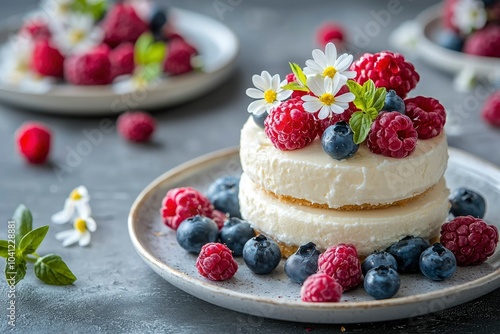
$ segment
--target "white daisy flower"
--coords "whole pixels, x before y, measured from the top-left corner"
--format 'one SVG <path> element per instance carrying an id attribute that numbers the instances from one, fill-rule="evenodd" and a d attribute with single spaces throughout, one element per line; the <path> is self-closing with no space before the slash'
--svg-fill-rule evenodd
<path id="1" fill-rule="evenodd" d="M 70 14 L 67 20 L 63 21 L 53 21 L 51 30 L 55 32 L 54 41 L 63 54 L 67 54 L 82 53 L 94 48 L 102 42 L 104 34 L 101 28 L 95 25 L 94 19 L 91 15 L 77 14 Z"/>
<path id="2" fill-rule="evenodd" d="M 91 209 L 89 203 L 90 197 L 87 188 L 84 186 L 79 186 L 73 190 L 65 202 L 63 210 L 53 215 L 51 219 L 53 223 L 59 224 L 63 224 L 69 221 L 76 215 L 82 217 L 89 217 L 91 214 Z"/>
<path id="3" fill-rule="evenodd" d="M 74 0 L 42 0 L 40 7 L 43 12 L 50 17 L 48 21 L 61 20 L 66 18 L 71 12 L 71 6 Z"/>
<path id="4" fill-rule="evenodd" d="M 334 44 L 330 42 L 326 46 L 324 52 L 318 49 L 313 50 L 312 54 L 313 58 L 306 61 L 306 66 L 304 69 L 304 73 L 308 76 L 314 76 L 334 78 L 337 74 L 345 79 L 345 80 L 354 78 L 357 72 L 348 70 L 353 61 L 353 56 L 345 53 L 341 55 L 337 58 L 337 50 Z"/>
<path id="5" fill-rule="evenodd" d="M 347 80 L 342 76 L 336 74 L 332 80 L 330 77 L 319 78 L 321 77 L 309 77 L 307 80 L 308 87 L 315 96 L 307 95 L 301 96 L 304 102 L 303 106 L 306 112 L 314 113 L 320 110 L 318 117 L 320 119 L 324 119 L 331 115 L 331 113 L 340 114 L 344 112 L 344 110 L 348 108 L 350 102 L 354 100 L 355 96 L 351 92 L 336 96 L 340 89 L 346 84 Z"/>
<path id="6" fill-rule="evenodd" d="M 281 87 L 287 84 L 287 80 L 280 81 L 280 76 L 277 74 L 271 77 L 271 75 L 266 71 L 262 71 L 261 75 L 253 75 L 252 80 L 253 83 L 256 88 L 248 88 L 246 91 L 247 96 L 258 100 L 251 103 L 247 108 L 248 112 L 257 115 L 261 115 L 266 111 L 270 114 L 271 109 L 279 105 L 284 100 L 288 98 L 292 94 L 292 90 L 283 90 Z"/>
<path id="7" fill-rule="evenodd" d="M 460 0 L 456 5 L 452 19 L 452 21 L 458 28 L 462 33 L 467 34 L 471 33 L 472 31 L 480 29 L 486 25 L 487 19 L 487 13 L 483 1 L 475 0 Z"/>
<path id="8" fill-rule="evenodd" d="M 90 217 L 79 217 L 74 220 L 73 229 L 57 233 L 55 236 L 57 240 L 62 240 L 62 246 L 66 247 L 78 242 L 81 247 L 89 245 L 91 238 L 91 232 L 96 231 L 97 225 L 94 219 Z"/>

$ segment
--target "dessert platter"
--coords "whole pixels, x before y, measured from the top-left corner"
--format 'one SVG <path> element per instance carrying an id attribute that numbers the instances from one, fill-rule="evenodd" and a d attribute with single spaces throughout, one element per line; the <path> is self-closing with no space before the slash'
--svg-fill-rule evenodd
<path id="1" fill-rule="evenodd" d="M 326 323 L 356 323 L 408 318 L 445 309 L 478 297 L 500 287 L 500 254 L 495 252 L 498 241 L 499 208 L 489 205 L 500 198 L 499 169 L 468 154 L 448 147 L 445 133 L 446 111 L 436 98 L 421 96 L 408 97 L 420 78 L 413 65 L 400 54 L 387 51 L 364 55 L 355 61 L 349 54 L 338 55 L 334 44 L 328 43 L 324 50 L 315 49 L 304 67 L 291 63 L 291 72 L 284 80 L 265 71 L 251 78 L 255 87 L 247 89 L 247 95 L 256 100 L 248 105 L 249 118 L 242 127 L 240 147 L 213 153 L 170 170 L 152 183 L 136 199 L 129 216 L 129 234 L 138 253 L 153 270 L 175 286 L 208 302 L 237 311 L 265 317 L 294 321 Z"/>
<path id="2" fill-rule="evenodd" d="M 0 65 L 4 74 L 0 83 L 0 101 L 36 111 L 72 115 L 106 115 L 132 109 L 148 109 L 170 106 L 194 99 L 221 84 L 233 70 L 239 47 L 237 38 L 232 31 L 218 21 L 200 14 L 176 8 L 160 8 L 155 2 L 147 0 L 129 0 L 114 4 L 107 1 L 66 0 L 62 1 L 43 0 L 39 9 L 26 15 L 11 18 L 4 21 L 0 28 L 0 39 L 2 46 Z"/>

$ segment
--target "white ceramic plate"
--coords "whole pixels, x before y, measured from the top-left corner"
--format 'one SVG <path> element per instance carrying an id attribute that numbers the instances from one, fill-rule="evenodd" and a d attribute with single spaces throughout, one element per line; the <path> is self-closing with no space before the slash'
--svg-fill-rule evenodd
<path id="1" fill-rule="evenodd" d="M 414 21 L 414 26 L 417 34 L 415 44 L 419 57 L 430 65 L 451 73 L 460 74 L 464 70 L 477 76 L 485 77 L 494 81 L 500 74 L 500 58 L 486 57 L 471 55 L 441 47 L 437 42 L 438 33 L 443 29 L 441 20 L 442 10 L 442 5 L 438 4 L 430 7 L 418 15 Z"/>
<path id="2" fill-rule="evenodd" d="M 391 320 L 412 317 L 441 310 L 476 298 L 500 287 L 500 251 L 496 252 L 488 261 L 478 266 L 459 268 L 451 279 L 441 282 L 433 282 L 418 274 L 402 276 L 401 288 L 396 297 L 386 300 L 375 301 L 360 287 L 351 292 L 345 293 L 340 303 L 305 303 L 300 301 L 300 286 L 291 282 L 283 271 L 283 261 L 273 273 L 261 276 L 253 274 L 245 265 L 242 259 L 238 258 L 239 269 L 233 278 L 224 282 L 212 282 L 199 275 L 195 267 L 196 256 L 187 253 L 177 244 L 174 231 L 164 226 L 160 217 L 161 200 L 170 188 L 185 186 L 192 186 L 204 192 L 213 180 L 224 175 L 238 176 L 241 172 L 238 151 L 234 148 L 217 152 L 189 162 L 169 171 L 155 180 L 139 195 L 130 212 L 128 226 L 131 239 L 135 248 L 144 261 L 159 275 L 175 286 L 205 301 L 233 310 L 258 316 L 292 321 L 322 323 L 356 323 Z M 446 176 L 449 187 L 466 186 L 481 192 L 490 204 L 485 219 L 500 228 L 500 207 L 492 204 L 500 202 L 500 172 L 498 168 L 461 151 L 450 149 L 450 159 Z"/>
<path id="3" fill-rule="evenodd" d="M 113 91 L 110 86 L 73 86 L 65 84 L 59 84 L 45 94 L 38 94 L 26 93 L 11 85 L 0 84 L 0 100 L 18 106 L 38 111 L 70 115 L 104 115 L 132 109 L 147 109 L 170 106 L 192 100 L 216 87 L 228 77 L 234 67 L 239 48 L 239 43 L 234 33 L 221 23 L 209 17 L 189 11 L 177 9 L 171 9 L 172 18 L 176 27 L 182 35 L 194 43 L 199 50 L 204 66 L 203 72 L 194 72 L 179 76 L 166 78 L 143 92 L 134 92 L 126 94 L 118 94 Z M 10 20 L 0 28 L 0 41 L 5 41 L 19 26 L 19 18 Z"/>

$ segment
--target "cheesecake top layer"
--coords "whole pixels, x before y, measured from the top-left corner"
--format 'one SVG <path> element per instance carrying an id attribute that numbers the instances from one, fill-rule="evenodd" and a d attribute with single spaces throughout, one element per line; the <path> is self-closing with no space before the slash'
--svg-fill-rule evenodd
<path id="1" fill-rule="evenodd" d="M 339 161 L 331 158 L 324 151 L 318 138 L 310 145 L 301 149 L 292 151 L 283 151 L 276 149 L 260 127 L 250 117 L 242 128 L 240 144 L 240 156 L 243 170 L 256 185 L 279 196 L 285 196 L 307 201 L 313 204 L 325 205 L 334 209 L 341 209 L 347 206 L 371 206 L 386 205 L 411 198 L 423 193 L 437 183 L 443 176 L 448 162 L 447 141 L 444 132 L 433 138 L 425 140 L 419 139 L 414 153 L 403 159 L 392 158 L 372 153 L 365 145 L 360 145 L 358 152 L 351 158 Z"/>

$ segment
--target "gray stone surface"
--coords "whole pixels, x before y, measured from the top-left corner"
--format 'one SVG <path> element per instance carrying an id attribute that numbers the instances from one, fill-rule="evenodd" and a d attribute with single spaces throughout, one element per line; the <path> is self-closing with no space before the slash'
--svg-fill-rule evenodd
<path id="1" fill-rule="evenodd" d="M 251 84 L 251 75 L 265 69 L 278 73 L 287 73 L 287 61 L 302 63 L 309 57 L 314 44 L 313 34 L 319 23 L 331 19 L 340 20 L 350 29 L 363 29 L 374 17 L 371 11 L 378 11 L 387 7 L 388 1 L 275 1 L 225 0 L 213 1 L 175 0 L 168 4 L 199 12 L 222 21 L 235 31 L 241 41 L 241 52 L 236 72 L 226 83 L 198 100 L 154 113 L 158 121 L 158 130 L 151 144 L 135 145 L 124 142 L 114 131 L 105 135 L 102 141 L 69 172 L 57 177 L 56 165 L 67 162 L 69 152 L 85 141 L 84 130 L 98 129 L 101 118 L 82 118 L 60 117 L 22 110 L 4 105 L 0 105 L 0 222 L 0 238 L 5 238 L 7 221 L 18 204 L 23 202 L 32 210 L 36 226 L 49 224 L 50 216 L 60 209 L 69 191 L 82 183 L 90 189 L 98 230 L 93 234 L 91 246 L 84 249 L 77 247 L 63 248 L 53 235 L 67 227 L 52 225 L 47 238 L 38 253 L 60 253 L 79 279 L 72 287 L 55 287 L 44 285 L 31 273 L 16 287 L 17 317 L 15 332 L 24 333 L 235 333 L 265 332 L 282 333 L 312 331 L 316 333 L 341 332 L 341 325 L 317 325 L 278 321 L 245 315 L 214 306 L 189 295 L 167 283 L 146 266 L 134 251 L 127 232 L 127 214 L 134 199 L 144 187 L 160 174 L 181 163 L 209 152 L 238 144 L 239 130 L 247 116 L 246 107 L 249 102 L 243 91 Z M 469 151 L 500 166 L 500 133 L 486 126 L 478 117 L 481 100 L 474 95 L 457 93 L 451 87 L 451 76 L 415 60 L 415 64 L 422 77 L 415 94 L 430 95 L 441 100 L 451 113 L 469 100 L 463 119 L 462 134 L 449 136 L 450 145 Z M 500 332 L 500 314 L 498 306 L 500 289 L 488 295 L 455 308 L 416 318 L 373 324 L 345 325 L 345 333 L 418 332 L 487 333 Z M 14 151 L 13 134 L 20 124 L 28 119 L 48 123 L 55 133 L 51 164 L 41 167 L 26 166 Z M 388 49 L 387 36 L 399 23 L 411 18 L 435 1 L 401 1 L 402 12 L 391 17 L 389 24 L 365 46 L 368 51 Z M 18 0 L 2 2 L 0 20 L 33 8 L 37 0 Z M 0 333 L 9 330 L 7 323 L 6 284 L 2 283 L 0 290 Z M 225 13 L 217 12 L 214 6 L 221 3 L 227 5 Z"/>

